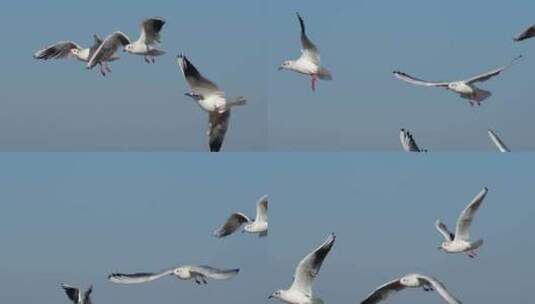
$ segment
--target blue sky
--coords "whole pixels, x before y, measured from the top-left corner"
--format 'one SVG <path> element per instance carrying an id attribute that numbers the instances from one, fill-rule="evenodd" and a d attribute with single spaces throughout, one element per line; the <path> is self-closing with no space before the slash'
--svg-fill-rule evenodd
<path id="1" fill-rule="evenodd" d="M 273 290 L 289 286 L 296 263 L 333 231 L 338 235 L 336 245 L 326 261 L 316 284 L 315 293 L 329 303 L 356 303 L 382 282 L 410 272 L 423 272 L 441 278 L 451 291 L 466 303 L 482 303 L 529 302 L 533 270 L 530 266 L 535 250 L 532 240 L 534 208 L 531 202 L 531 184 L 535 177 L 530 155 L 520 154 L 503 157 L 493 154 L 428 155 L 424 157 L 386 154 L 236 154 L 215 158 L 208 155 L 145 154 L 5 154 L 0 157 L 3 210 L 0 214 L 0 242 L 2 246 L 0 277 L 2 303 L 67 302 L 58 284 L 62 282 L 85 286 L 95 285 L 94 303 L 120 302 L 145 303 L 158 299 L 162 303 L 176 301 L 206 303 L 269 303 L 266 298 Z M 241 267 L 241 273 L 232 281 L 216 282 L 203 287 L 169 278 L 140 286 L 116 286 L 104 280 L 109 271 L 148 271 L 164 269 L 181 263 L 207 263 L 222 267 Z M 438 217 L 453 226 L 460 211 L 484 186 L 489 187 L 489 193 L 473 224 L 472 236 L 486 240 L 478 259 L 445 255 L 435 249 L 442 239 L 432 226 Z M 266 193 L 270 194 L 270 235 L 266 240 L 239 234 L 223 240 L 214 239 L 210 234 L 231 211 L 239 211 L 254 215 L 255 199 Z M 441 303 L 435 295 L 412 290 L 396 296 L 395 303 Z"/>

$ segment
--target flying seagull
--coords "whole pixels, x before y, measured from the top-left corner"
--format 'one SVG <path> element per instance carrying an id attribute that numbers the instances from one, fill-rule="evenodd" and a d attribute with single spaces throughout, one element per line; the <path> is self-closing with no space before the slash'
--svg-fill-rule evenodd
<path id="1" fill-rule="evenodd" d="M 513 40 L 517 42 L 519 42 L 530 38 L 535 37 L 535 25 L 532 25 L 517 35 Z"/>
<path id="2" fill-rule="evenodd" d="M 318 275 L 322 264 L 327 255 L 330 251 L 335 241 L 335 235 L 331 234 L 323 244 L 312 252 L 308 254 L 305 258 L 300 261 L 295 271 L 293 283 L 289 289 L 285 290 L 280 289 L 274 292 L 269 298 L 274 298 L 289 304 L 320 304 L 324 302 L 321 299 L 313 297 L 312 288 L 315 279 Z"/>
<path id="3" fill-rule="evenodd" d="M 222 280 L 230 279 L 239 273 L 239 268 L 225 270 L 203 265 L 198 266 L 185 265 L 157 273 L 135 273 L 131 274 L 117 273 L 113 273 L 108 276 L 108 278 L 111 282 L 121 284 L 136 284 L 149 282 L 167 276 L 174 276 L 181 280 L 193 280 L 198 284 L 207 284 L 207 279 Z"/>
<path id="4" fill-rule="evenodd" d="M 449 293 L 441 282 L 434 278 L 419 274 L 410 274 L 398 279 L 388 282 L 374 290 L 361 304 L 372 304 L 380 302 L 387 299 L 390 295 L 408 288 L 417 288 L 422 287 L 424 291 L 428 292 L 435 291 L 449 304 L 459 304 L 463 303 Z"/>
<path id="5" fill-rule="evenodd" d="M 185 55 L 178 54 L 178 64 L 184 77 L 190 88 L 191 92 L 184 94 L 195 100 L 204 111 L 208 112 L 209 116 L 209 120 L 207 134 L 209 138 L 209 148 L 211 152 L 219 152 L 221 148 L 228 128 L 230 115 L 232 107 L 246 104 L 246 99 L 242 96 L 229 101 L 225 96 L 224 92 L 219 89 L 214 83 L 203 76 L 188 59 Z"/>
<path id="6" fill-rule="evenodd" d="M 150 18 L 142 21 L 140 25 L 141 29 L 141 33 L 138 39 L 134 42 L 125 46 L 124 50 L 129 53 L 144 56 L 144 60 L 148 63 L 155 62 L 155 57 L 165 54 L 165 51 L 158 49 L 155 45 L 160 42 L 160 32 L 166 22 L 163 18 Z"/>
<path id="7" fill-rule="evenodd" d="M 120 46 L 125 46 L 130 44 L 130 39 L 123 32 L 117 31 L 107 36 L 91 57 L 89 61 L 86 66 L 87 69 L 91 69 L 98 64 L 101 64 L 101 73 L 104 77 L 107 72 L 111 73 L 111 69 L 109 67 L 107 63 L 112 57 L 113 59 L 116 52 Z M 103 65 L 105 69 L 102 68 Z"/>
<path id="8" fill-rule="evenodd" d="M 400 137 L 402 148 L 407 152 L 427 152 L 427 150 L 425 149 L 420 149 L 418 145 L 416 143 L 411 133 L 407 130 L 402 128 L 400 131 Z"/>
<path id="9" fill-rule="evenodd" d="M 463 98 L 468 100 L 471 106 L 475 104 L 480 105 L 480 103 L 492 95 L 492 93 L 488 91 L 480 89 L 474 85 L 477 83 L 486 81 L 498 75 L 503 71 L 510 67 L 513 63 L 523 57 L 520 55 L 512 60 L 509 64 L 485 73 L 463 80 L 448 82 L 435 82 L 423 80 L 413 77 L 403 72 L 397 71 L 393 72 L 396 77 L 401 80 L 416 85 L 431 87 L 441 87 L 459 94 Z"/>
<path id="10" fill-rule="evenodd" d="M 34 53 L 33 57 L 38 60 L 64 59 L 73 58 L 83 62 L 88 62 L 93 55 L 96 51 L 103 41 L 97 34 L 93 34 L 94 41 L 92 46 L 88 48 L 84 48 L 72 41 L 60 41 L 46 47 Z M 114 61 L 120 59 L 117 57 L 111 57 L 105 61 L 107 62 Z"/>
<path id="11" fill-rule="evenodd" d="M 309 39 L 306 34 L 304 21 L 298 12 L 297 15 L 301 29 L 301 33 L 302 55 L 296 60 L 288 60 L 282 63 L 278 70 L 288 70 L 311 76 L 311 82 L 312 90 L 315 91 L 317 79 L 328 80 L 332 80 L 332 75 L 328 70 L 320 65 L 320 55 L 318 49 Z"/>
<path id="12" fill-rule="evenodd" d="M 61 284 L 61 286 L 64 290 L 68 298 L 75 304 L 92 304 L 90 295 L 92 292 L 92 286 L 91 286 L 83 293 L 81 292 L 79 288 L 72 287 L 68 285 L 64 284 Z"/>
<path id="13" fill-rule="evenodd" d="M 491 130 L 489 128 L 488 133 L 489 136 L 493 142 L 497 147 L 500 152 L 510 152 L 510 151 L 500 138 Z"/>
<path id="14" fill-rule="evenodd" d="M 244 224 L 246 224 L 243 231 L 251 233 L 258 233 L 260 237 L 267 236 L 268 230 L 268 196 L 266 195 L 259 199 L 257 203 L 256 218 L 252 220 L 241 212 L 231 214 L 224 224 L 213 233 L 214 236 L 220 238 L 227 236 L 235 232 Z"/>
<path id="15" fill-rule="evenodd" d="M 477 256 L 476 250 L 482 246 L 484 240 L 470 241 L 469 228 L 475 214 L 481 205 L 488 191 L 489 190 L 485 187 L 467 206 L 461 213 L 457 221 L 456 229 L 455 233 L 450 232 L 445 224 L 438 220 L 435 223 L 436 229 L 441 233 L 445 240 L 438 249 L 448 253 L 466 253 L 469 257 L 473 258 Z"/>

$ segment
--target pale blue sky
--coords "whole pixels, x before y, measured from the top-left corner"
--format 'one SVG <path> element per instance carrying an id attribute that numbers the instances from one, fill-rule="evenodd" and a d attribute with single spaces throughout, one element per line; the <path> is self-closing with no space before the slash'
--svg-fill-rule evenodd
<path id="1" fill-rule="evenodd" d="M 285 288 L 290 284 L 295 266 L 304 255 L 323 241 L 330 231 L 338 235 L 336 244 L 324 265 L 315 287 L 315 294 L 329 303 L 355 303 L 384 281 L 416 270 L 441 278 L 452 292 L 466 303 L 529 303 L 533 273 L 531 262 L 535 249 L 532 239 L 534 209 L 532 202 L 533 161 L 530 155 L 518 154 L 505 157 L 494 154 L 427 155 L 423 157 L 387 154 L 234 154 L 223 157 L 189 154 L 5 154 L 0 157 L 3 210 L 0 214 L 0 242 L 2 246 L 2 258 L 0 262 L 0 303 L 68 303 L 58 285 L 62 282 L 85 286 L 93 283 L 95 287 L 94 303 L 122 302 L 135 304 L 151 302 L 244 303 L 269 303 L 267 297 L 274 289 Z M 158 270 L 181 263 L 207 263 L 223 267 L 241 267 L 242 272 L 229 282 L 213 282 L 204 288 L 170 278 L 139 286 L 117 286 L 105 281 L 109 271 L 145 271 Z M 445 255 L 435 249 L 442 239 L 432 226 L 438 217 L 452 226 L 463 207 L 484 187 L 489 187 L 489 193 L 473 224 L 472 236 L 486 240 L 478 259 Z M 266 193 L 270 194 L 270 235 L 266 240 L 239 234 L 223 240 L 214 239 L 210 234 L 231 211 L 239 211 L 254 215 L 255 199 Z M 442 303 L 435 295 L 412 290 L 396 296 L 395 303 Z"/>

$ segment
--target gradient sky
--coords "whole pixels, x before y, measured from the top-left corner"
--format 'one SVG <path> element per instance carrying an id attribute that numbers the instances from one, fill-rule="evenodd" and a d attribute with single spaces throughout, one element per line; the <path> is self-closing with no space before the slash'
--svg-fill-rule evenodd
<path id="1" fill-rule="evenodd" d="M 0 151 L 94 151 L 155 150 L 206 151 L 205 133 L 207 117 L 184 93 L 187 89 L 174 59 L 178 51 L 186 53 L 202 72 L 221 86 L 229 96 L 245 95 L 250 105 L 235 110 L 224 149 L 228 151 L 289 150 L 399 150 L 398 130 L 406 127 L 413 132 L 420 145 L 430 150 L 496 150 L 485 132 L 489 128 L 495 129 L 512 151 L 535 150 L 532 133 L 535 105 L 532 101 L 535 40 L 513 45 L 512 36 L 535 21 L 531 13 L 535 8 L 535 3 L 523 1 L 452 1 L 448 2 L 421 0 L 400 2 L 384 1 L 255 1 L 237 0 L 221 2 L 207 1 L 145 1 L 113 2 L 97 0 L 85 5 L 70 1 L 39 2 L 24 0 L 6 3 L 0 13 L 0 33 L 5 37 L 17 37 L 16 44 L 4 48 L 0 61 L 4 70 L 0 77 L 3 84 L 0 96 Z M 34 51 L 55 41 L 69 39 L 88 45 L 94 32 L 104 35 L 119 29 L 137 38 L 139 20 L 151 16 L 163 16 L 168 21 L 163 32 L 163 48 L 169 52 L 154 65 L 146 65 L 141 58 L 124 54 L 122 60 L 112 64 L 113 74 L 105 79 L 95 72 L 85 71 L 82 63 L 73 61 L 40 63 L 30 57 Z M 481 85 L 495 94 L 479 108 L 471 108 L 466 101 L 445 90 L 415 87 L 395 79 L 391 72 L 397 69 L 431 80 L 452 80 L 465 78 L 504 64 L 521 53 L 526 58 L 497 78 Z M 282 61 L 300 56 L 299 31 L 295 11 L 300 11 L 305 19 L 310 37 L 320 48 L 324 65 L 333 72 L 333 82 L 320 82 L 316 93 L 311 92 L 308 78 L 294 73 L 276 71 Z"/>
<path id="2" fill-rule="evenodd" d="M 271 303 L 266 298 L 273 290 L 290 285 L 295 265 L 304 255 L 321 243 L 330 232 L 336 232 L 338 239 L 322 270 L 313 290 L 328 303 L 355 303 L 383 282 L 410 272 L 422 272 L 440 278 L 454 294 L 466 303 L 530 303 L 533 273 L 532 258 L 535 253 L 533 239 L 535 208 L 532 203 L 533 163 L 529 155 L 517 154 L 504 158 L 494 154 L 475 155 L 471 154 L 414 156 L 378 154 L 270 154 L 236 154 L 219 157 L 189 154 L 5 154 L 0 156 L 3 210 L 0 214 L 0 243 L 3 249 L 0 264 L 0 303 L 68 303 L 59 286 L 61 282 L 84 286 L 95 284 L 94 303 L 163 303 Z M 170 278 L 139 286 L 119 286 L 106 282 L 106 274 L 112 271 L 155 271 L 183 263 L 206 263 L 221 267 L 241 267 L 242 271 L 232 281 L 214 282 L 204 287 Z M 472 236 L 486 240 L 478 259 L 447 255 L 436 250 L 442 238 L 434 229 L 434 220 L 440 218 L 452 226 L 461 210 L 485 186 L 489 187 L 489 193 L 473 224 Z M 232 210 L 253 215 L 256 199 L 266 193 L 270 194 L 270 234 L 267 240 L 240 234 L 222 240 L 213 239 L 210 234 Z M 398 295 L 391 303 L 443 303 L 436 295 L 413 290 Z"/>

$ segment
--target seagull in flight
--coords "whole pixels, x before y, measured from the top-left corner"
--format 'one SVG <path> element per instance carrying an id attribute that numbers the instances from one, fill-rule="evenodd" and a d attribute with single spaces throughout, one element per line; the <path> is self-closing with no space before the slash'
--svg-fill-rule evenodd
<path id="1" fill-rule="evenodd" d="M 533 25 L 524 30 L 516 36 L 513 40 L 517 42 L 518 42 L 535 37 L 535 25 Z"/>
<path id="2" fill-rule="evenodd" d="M 394 293 L 401 291 L 407 288 L 423 288 L 424 291 L 428 292 L 435 291 L 449 304 L 459 304 L 463 303 L 448 292 L 443 283 L 432 277 L 419 274 L 410 274 L 401 278 L 390 281 L 379 287 L 370 294 L 366 299 L 361 302 L 361 304 L 374 304 L 385 300 Z"/>
<path id="3" fill-rule="evenodd" d="M 497 135 L 496 133 L 489 129 L 488 132 L 489 137 L 490 137 L 493 142 L 497 147 L 500 152 L 510 152 L 510 151 L 506 145 L 503 142 Z"/>
<path id="4" fill-rule="evenodd" d="M 267 236 L 268 232 L 268 220 L 267 222 L 268 214 L 267 216 L 268 208 L 268 196 L 266 195 L 258 199 L 256 213 L 256 218 L 252 220 L 244 214 L 240 212 L 235 213 L 231 214 L 225 223 L 212 234 L 218 238 L 222 238 L 231 234 L 235 232 L 244 224 L 245 224 L 243 232 L 256 233 L 261 237 Z"/>
<path id="5" fill-rule="evenodd" d="M 278 70 L 288 70 L 311 76 L 311 86 L 313 91 L 315 91 L 317 79 L 328 80 L 332 80 L 332 75 L 328 70 L 320 65 L 320 55 L 318 49 L 310 40 L 307 36 L 305 30 L 305 25 L 303 19 L 298 12 L 297 15 L 301 29 L 301 33 L 302 55 L 296 60 L 288 60 L 282 63 Z"/>
<path id="6" fill-rule="evenodd" d="M 416 143 L 411 133 L 407 130 L 402 128 L 400 131 L 400 137 L 402 148 L 407 152 L 428 152 L 426 151 L 428 150 L 419 148 L 419 147 Z"/>
<path id="7" fill-rule="evenodd" d="M 160 42 L 160 32 L 166 22 L 163 18 L 150 18 L 142 21 L 140 25 L 141 29 L 141 33 L 139 37 L 136 41 L 125 46 L 124 51 L 132 54 L 145 56 L 144 57 L 145 62 L 150 63 L 155 63 L 155 57 L 165 54 L 165 51 L 158 49 L 155 45 Z"/>
<path id="8" fill-rule="evenodd" d="M 231 107 L 245 105 L 247 100 L 243 97 L 240 97 L 230 100 L 226 98 L 224 92 L 219 89 L 216 84 L 204 77 L 189 60 L 185 55 L 179 54 L 177 60 L 183 75 L 190 88 L 191 92 L 184 94 L 194 99 L 204 111 L 208 112 L 209 118 L 207 134 L 209 138 L 209 148 L 211 152 L 219 152 L 221 148 L 228 128 L 231 110 Z"/>
<path id="9" fill-rule="evenodd" d="M 207 284 L 207 279 L 222 280 L 227 280 L 237 275 L 239 271 L 239 268 L 233 269 L 220 269 L 204 265 L 199 266 L 186 265 L 156 273 L 134 273 L 130 274 L 118 273 L 113 273 L 108 276 L 108 280 L 114 283 L 121 284 L 137 284 L 149 282 L 167 276 L 174 276 L 181 280 L 192 280 L 197 284 Z"/>
<path id="10" fill-rule="evenodd" d="M 65 284 L 61 284 L 61 286 L 65 292 L 67 296 L 72 302 L 74 304 L 91 304 L 91 298 L 90 296 L 92 292 L 92 286 L 89 287 L 86 291 L 82 293 L 79 288 L 76 288 Z"/>
<path id="11" fill-rule="evenodd" d="M 455 233 L 450 232 L 445 224 L 438 220 L 435 222 L 435 226 L 439 233 L 443 236 L 445 240 L 438 249 L 448 253 L 466 253 L 471 258 L 475 258 L 477 255 L 476 250 L 482 246 L 484 240 L 471 241 L 470 238 L 469 229 L 475 214 L 481 205 L 488 191 L 489 190 L 485 187 L 467 206 L 461 213 L 457 221 L 456 229 Z"/>
<path id="12" fill-rule="evenodd" d="M 110 59 L 115 57 L 115 54 L 119 47 L 124 46 L 130 44 L 130 40 L 127 35 L 119 31 L 117 31 L 107 36 L 91 57 L 89 61 L 86 66 L 87 69 L 93 69 L 98 63 L 101 67 L 100 71 L 103 76 L 106 76 L 106 72 L 111 73 L 111 70 L 107 63 Z"/>
<path id="13" fill-rule="evenodd" d="M 331 234 L 323 244 L 300 261 L 295 271 L 293 283 L 289 289 L 283 290 L 281 289 L 276 291 L 267 298 L 269 299 L 274 298 L 288 304 L 320 304 L 324 303 L 321 299 L 313 297 L 312 290 L 313 283 L 319 272 L 323 262 L 330 251 L 335 241 L 335 235 Z"/>
<path id="14" fill-rule="evenodd" d="M 522 57 L 522 54 L 512 60 L 509 64 L 464 80 L 460 80 L 451 82 L 436 82 L 419 79 L 400 71 L 393 71 L 395 77 L 410 84 L 431 87 L 441 87 L 456 93 L 461 97 L 468 100 L 471 106 L 475 104 L 480 105 L 480 103 L 492 95 L 490 91 L 483 90 L 475 86 L 476 83 L 486 81 L 498 75 L 503 71 L 510 67 L 513 63 Z"/>

